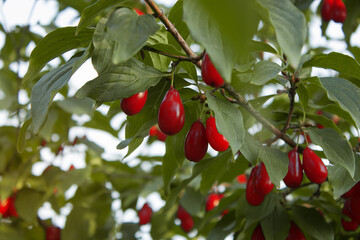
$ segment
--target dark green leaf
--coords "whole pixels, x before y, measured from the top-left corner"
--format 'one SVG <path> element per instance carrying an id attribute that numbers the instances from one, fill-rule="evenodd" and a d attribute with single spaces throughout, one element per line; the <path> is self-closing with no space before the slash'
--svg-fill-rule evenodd
<path id="1" fill-rule="evenodd" d="M 80 31 L 78 35 L 75 35 L 75 27 L 65 27 L 63 28 L 59 28 L 45 36 L 33 50 L 30 56 L 29 67 L 23 79 L 23 85 L 27 86 L 26 85 L 35 79 L 35 78 L 44 66 L 51 60 L 70 50 L 82 47 L 87 47 L 92 38 L 94 31 L 93 29 L 85 29 Z"/>
<path id="2" fill-rule="evenodd" d="M 267 61 L 261 61 L 257 63 L 254 68 L 254 73 L 253 78 L 251 81 L 252 84 L 258 85 L 262 85 L 266 83 L 278 75 L 278 74 L 282 69 L 283 68 L 279 65 L 273 62 Z"/>
<path id="3" fill-rule="evenodd" d="M 15 204 L 17 212 L 18 212 L 19 216 L 29 223 L 33 223 L 33 222 L 37 221 L 37 212 L 38 208 L 41 206 L 42 202 L 41 203 L 42 194 L 38 192 L 31 189 L 25 188 L 17 192 Z"/>
<path id="4" fill-rule="evenodd" d="M 160 81 L 162 77 L 166 76 L 168 74 L 162 73 L 151 67 L 145 65 L 136 59 L 133 58 L 126 62 L 118 65 L 110 66 L 102 75 L 88 82 L 76 92 L 76 97 L 81 98 L 89 97 L 95 100 L 104 102 L 109 101 L 114 101 L 123 98 L 129 97 L 137 93 L 142 92 L 155 85 Z"/>
<path id="5" fill-rule="evenodd" d="M 233 105 L 229 102 L 218 98 L 214 96 L 209 92 L 207 92 L 206 95 L 210 109 L 215 112 L 216 125 L 219 132 L 227 138 L 232 150 L 234 156 L 240 148 L 243 143 L 245 134 L 245 129 L 244 129 L 242 113 Z"/>
<path id="6" fill-rule="evenodd" d="M 287 237 L 289 232 L 290 226 L 290 220 L 288 215 L 286 211 L 282 205 L 278 204 L 277 204 L 273 212 L 261 221 L 261 225 L 263 232 L 266 237 L 267 240 L 285 240 Z"/>
<path id="7" fill-rule="evenodd" d="M 271 23 L 274 26 L 277 40 L 281 48 L 285 54 L 291 65 L 295 68 L 299 66 L 301 58 L 301 51 L 306 39 L 307 31 L 306 24 L 306 20 L 304 14 L 297 8 L 293 5 L 291 1 L 287 0 L 279 0 L 275 1 L 271 0 L 258 0 L 258 2 L 264 6 L 268 11 Z"/>
<path id="8" fill-rule="evenodd" d="M 313 142 L 323 148 L 325 155 L 331 163 L 339 164 L 346 168 L 349 173 L 353 177 L 355 173 L 355 161 L 351 145 L 347 140 L 342 137 L 339 133 L 332 129 L 328 128 L 321 129 L 315 128 L 310 128 L 309 130 L 310 136 Z"/>
<path id="9" fill-rule="evenodd" d="M 304 111 L 306 111 L 308 106 L 308 103 L 309 95 L 305 86 L 303 85 L 305 84 L 298 84 L 298 88 L 296 89 L 296 93 L 298 94 L 300 101 Z"/>
<path id="10" fill-rule="evenodd" d="M 67 98 L 63 100 L 59 101 L 56 101 L 56 104 L 65 111 L 69 113 L 77 114 L 79 115 L 86 114 L 90 116 L 94 115 L 93 114 L 93 110 L 94 102 L 93 100 L 89 98 L 81 99 L 77 99 L 73 97 L 71 98 Z"/>
<path id="11" fill-rule="evenodd" d="M 65 64 L 56 69 L 53 70 L 44 75 L 34 86 L 31 93 L 31 99 L 30 99 L 32 107 L 31 111 L 32 117 L 32 125 L 34 133 L 38 133 L 41 127 L 45 121 L 49 106 L 52 100 L 56 93 L 60 91 L 67 83 L 69 81 L 72 74 L 73 64 L 80 58 L 73 58 Z"/>
<path id="12" fill-rule="evenodd" d="M 224 239 L 232 232 L 234 227 L 235 227 L 234 214 L 235 213 L 231 212 L 222 217 L 221 219 L 210 232 L 207 238 L 207 240 L 215 240 Z"/>
<path id="13" fill-rule="evenodd" d="M 184 194 L 181 198 L 180 200 L 180 204 L 190 215 L 195 216 L 204 210 L 202 208 L 205 201 L 205 199 L 202 194 L 198 191 L 196 191 L 192 188 L 187 188 Z"/>
<path id="14" fill-rule="evenodd" d="M 30 119 L 29 117 L 23 124 L 20 129 L 18 136 L 17 149 L 18 152 L 21 153 L 25 150 L 26 144 L 26 137 L 27 131 L 32 121 L 31 117 Z"/>
<path id="15" fill-rule="evenodd" d="M 267 52 L 275 54 L 277 54 L 277 50 L 275 49 L 270 45 L 264 42 L 256 41 L 252 40 L 250 43 L 250 48 L 252 52 Z"/>
<path id="16" fill-rule="evenodd" d="M 355 121 L 358 127 L 360 127 L 360 89 L 355 85 L 344 79 L 327 77 L 329 78 L 320 78 L 321 83 L 327 92 L 330 99 L 336 102 L 345 110 L 350 114 Z"/>
<path id="17" fill-rule="evenodd" d="M 277 149 L 272 148 L 263 146 L 261 149 L 260 153 L 260 157 L 261 159 L 264 163 L 266 167 L 268 173 L 271 180 L 276 186 L 280 186 L 280 181 L 286 176 L 288 169 L 288 164 L 289 160 L 287 154 L 284 153 Z"/>
<path id="18" fill-rule="evenodd" d="M 259 157 L 259 156 L 261 145 L 258 141 L 255 140 L 253 136 L 248 133 L 246 133 L 244 139 L 244 143 L 240 146 L 240 150 L 241 152 L 250 163 L 254 165 L 256 164 Z"/>

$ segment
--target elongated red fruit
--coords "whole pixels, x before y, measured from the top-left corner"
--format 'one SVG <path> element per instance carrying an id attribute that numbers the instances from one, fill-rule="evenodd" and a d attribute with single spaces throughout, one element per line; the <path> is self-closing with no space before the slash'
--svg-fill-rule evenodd
<path id="1" fill-rule="evenodd" d="M 150 222 L 151 220 L 152 214 L 153 212 L 150 206 L 149 206 L 146 202 L 141 209 L 140 209 L 138 213 L 139 219 L 139 223 L 140 225 L 144 225 Z"/>
<path id="2" fill-rule="evenodd" d="M 121 100 L 121 108 L 124 113 L 130 116 L 133 115 L 134 115 L 140 112 L 144 106 L 146 102 L 147 98 L 148 91 L 146 89 L 146 91 L 135 94 L 128 98 L 125 98 Z"/>
<path id="3" fill-rule="evenodd" d="M 252 235 L 251 240 L 265 240 L 265 238 L 260 224 L 258 224 L 254 231 Z"/>
<path id="4" fill-rule="evenodd" d="M 344 219 L 344 217 L 341 218 L 341 222 L 344 229 L 344 230 L 349 231 L 355 231 L 358 227 L 359 224 L 353 219 L 353 212 L 350 205 L 350 200 L 346 200 L 342 210 L 342 214 L 345 215 L 351 219 L 350 221 Z"/>
<path id="5" fill-rule="evenodd" d="M 347 199 L 352 197 L 356 192 L 360 191 L 360 182 L 359 182 L 353 186 L 350 190 L 342 195 L 342 199 L 343 198 Z"/>
<path id="6" fill-rule="evenodd" d="M 259 192 L 255 187 L 255 178 L 257 177 L 256 173 L 258 170 L 259 166 L 255 166 L 252 170 L 246 185 L 246 199 L 249 204 L 254 206 L 258 206 L 259 205 L 264 201 L 265 195 Z"/>
<path id="7" fill-rule="evenodd" d="M 271 192 L 274 186 L 270 179 L 268 174 L 264 163 L 262 162 L 261 162 L 257 171 L 255 175 L 257 177 L 254 179 L 255 183 L 255 187 L 258 192 L 263 195 L 266 195 Z"/>
<path id="8" fill-rule="evenodd" d="M 352 219 L 356 221 L 356 222 L 360 224 L 360 191 L 356 192 L 349 200 L 350 210 L 351 208 Z"/>
<path id="9" fill-rule="evenodd" d="M 225 195 L 221 194 L 219 194 L 213 193 L 209 195 L 206 200 L 206 211 L 210 211 L 218 206 L 221 199 Z"/>
<path id="10" fill-rule="evenodd" d="M 156 125 L 152 127 L 149 131 L 149 135 L 152 137 L 157 137 L 158 140 L 165 142 L 165 141 L 167 137 L 167 135 L 161 132 L 161 131 Z"/>
<path id="11" fill-rule="evenodd" d="M 185 157 L 191 161 L 197 162 L 201 160 L 205 155 L 207 151 L 208 146 L 208 142 L 207 140 L 205 127 L 199 119 L 193 123 L 188 133 L 187 134 L 185 141 Z"/>
<path id="12" fill-rule="evenodd" d="M 185 232 L 189 232 L 193 227 L 194 224 L 192 216 L 181 206 L 179 205 L 177 213 L 177 217 L 180 219 L 181 223 L 181 227 Z"/>
<path id="13" fill-rule="evenodd" d="M 328 171 L 325 165 L 321 159 L 321 158 L 316 155 L 312 150 L 307 147 L 306 147 L 303 152 L 303 168 L 305 172 L 305 173 L 311 182 L 321 184 L 319 183 L 323 183 L 326 179 L 328 175 Z"/>
<path id="14" fill-rule="evenodd" d="M 185 118 L 185 113 L 183 105 L 180 96 L 179 92 L 171 86 L 161 103 L 158 114 L 158 125 L 160 129 L 164 134 L 169 135 L 174 135 L 179 132 L 182 128 L 184 124 Z"/>
<path id="15" fill-rule="evenodd" d="M 335 22 L 342 23 L 346 20 L 347 14 L 346 6 L 345 5 L 342 0 L 334 0 L 334 3 L 332 9 L 332 18 Z"/>
<path id="16" fill-rule="evenodd" d="M 144 15 L 146 14 L 139 9 L 136 8 L 134 9 L 138 15 Z"/>
<path id="17" fill-rule="evenodd" d="M 229 145 L 229 143 L 225 137 L 219 133 L 216 126 L 216 122 L 214 117 L 212 116 L 211 116 L 207 119 L 206 124 L 206 135 L 209 142 L 209 143 L 214 150 L 219 151 L 224 151 L 228 149 Z"/>
<path id="18" fill-rule="evenodd" d="M 203 80 L 206 84 L 216 88 L 220 87 L 224 84 L 224 80 L 223 79 L 217 70 L 214 66 L 210 59 L 210 58 L 207 53 L 206 53 L 203 58 L 203 60 L 201 72 Z"/>
<path id="19" fill-rule="evenodd" d="M 46 228 L 46 240 L 60 240 L 61 238 L 61 229 L 58 227 L 52 226 L 50 226 Z"/>
<path id="20" fill-rule="evenodd" d="M 332 9 L 334 4 L 334 0 L 324 0 L 322 4 L 321 12 L 322 18 L 325 22 L 329 22 L 332 18 L 332 11 L 333 11 Z"/>
<path id="21" fill-rule="evenodd" d="M 287 240 L 306 240 L 306 239 L 303 233 L 294 222 L 291 222 L 291 225 L 288 236 L 286 239 Z"/>
<path id="22" fill-rule="evenodd" d="M 303 178 L 303 171 L 299 155 L 297 151 L 297 149 L 293 149 L 288 153 L 289 163 L 287 175 L 285 176 L 284 181 L 286 185 L 287 186 L 291 188 L 295 188 L 300 186 Z"/>

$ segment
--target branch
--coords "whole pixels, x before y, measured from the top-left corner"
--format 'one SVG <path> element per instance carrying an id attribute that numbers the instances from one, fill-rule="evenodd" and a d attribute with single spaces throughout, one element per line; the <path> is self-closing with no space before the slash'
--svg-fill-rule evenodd
<path id="1" fill-rule="evenodd" d="M 156 17 L 160 19 L 160 20 L 165 26 L 167 30 L 168 31 L 172 34 L 176 41 L 178 42 L 192 62 L 200 68 L 201 68 L 201 60 L 200 62 L 201 57 L 200 57 L 194 53 L 180 34 L 174 26 L 169 20 L 163 13 L 163 12 L 156 4 L 153 0 L 146 0 L 144 1 L 148 4 L 155 14 Z"/>
<path id="2" fill-rule="evenodd" d="M 156 49 L 149 46 L 144 46 L 143 49 L 144 50 L 160 54 L 161 55 L 162 55 L 176 59 L 178 59 L 180 61 L 188 61 L 192 62 L 194 60 L 191 58 L 183 56 L 175 55 L 161 51 Z"/>

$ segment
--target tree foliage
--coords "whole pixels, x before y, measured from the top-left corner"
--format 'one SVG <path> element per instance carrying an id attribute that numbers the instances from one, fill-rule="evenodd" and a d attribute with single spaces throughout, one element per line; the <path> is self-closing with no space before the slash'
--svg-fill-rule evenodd
<path id="1" fill-rule="evenodd" d="M 6 206 L 4 201 L 11 198 L 17 213 L 5 212 L 0 219 L 0 239 L 44 239 L 52 220 L 38 218 L 38 209 L 48 202 L 57 215 L 65 207 L 71 210 L 61 231 L 61 239 L 138 239 L 138 233 L 144 230 L 137 219 L 126 222 L 117 216 L 119 212 L 139 211 L 140 205 L 152 193 L 157 193 L 164 202 L 150 202 L 157 210 L 152 213 L 149 233 L 153 239 L 172 239 L 175 235 L 189 239 L 223 239 L 230 235 L 235 239 L 250 239 L 259 223 L 266 239 L 286 239 L 294 222 L 308 239 L 358 239 L 359 231 L 344 231 L 341 218 L 350 219 L 341 213 L 347 199 L 341 197 L 360 181 L 360 153 L 359 139 L 360 117 L 360 50 L 350 40 L 357 29 L 360 17 L 360 2 L 356 0 L 344 0 L 348 16 L 342 26 L 347 51 L 335 52 L 327 46 L 313 47 L 308 27 L 315 21 L 321 21 L 322 36 L 330 41 L 329 24 L 321 19 L 321 5 L 312 0 L 275 0 L 237 1 L 179 0 L 170 8 L 156 4 L 151 0 L 142 5 L 137 0 L 58 0 L 59 6 L 57 15 L 71 7 L 78 12 L 79 22 L 77 26 L 57 27 L 53 23 L 42 27 L 49 32 L 44 36 L 38 35 L 28 26 L 7 30 L 0 24 L 0 30 L 6 39 L 0 53 L 2 65 L 0 72 L 0 108 L 14 124 L 1 124 L 0 129 L 0 207 Z M 223 152 L 209 150 L 202 160 L 195 163 L 186 159 L 184 149 L 186 136 L 193 123 L 199 119 L 204 125 L 210 114 L 215 116 L 217 129 L 229 142 L 230 148 Z M 327 164 L 328 178 L 321 184 L 312 183 L 305 175 L 299 187 L 292 189 L 285 186 L 282 181 L 288 172 L 289 159 L 287 153 L 296 147 L 301 156 L 307 145 Z M 163 144 L 150 129 L 157 124 L 159 106 L 171 85 L 179 92 L 185 111 L 185 124 L 179 133 L 169 136 Z M 246 196 L 246 183 L 238 177 L 245 173 L 248 181 L 253 168 L 261 162 L 265 164 L 269 179 L 275 187 L 258 206 L 249 205 Z M 79 146 L 84 155 L 86 167 L 68 170 L 52 164 L 40 176 L 33 173 L 38 163 L 44 161 L 42 151 L 48 148 L 55 158 L 63 154 L 64 149 L 73 149 Z M 127 153 L 115 160 L 107 158 L 102 147 L 82 135 L 70 140 L 69 133 L 74 128 L 95 129 L 118 138 L 118 149 L 127 149 Z M 206 51 L 225 82 L 220 88 L 214 88 L 205 84 L 200 73 L 202 60 Z M 120 100 L 148 90 L 147 102 L 139 114 L 125 117 L 120 107 Z M 68 83 L 72 76 L 89 59 L 98 75 L 79 88 L 74 95 Z M 207 197 L 212 193 L 220 194 L 219 205 L 206 212 Z M 140 147 L 148 149 L 160 146 L 165 149 L 164 154 L 152 155 L 136 150 Z M 180 205 L 191 218 L 194 224 L 184 226 L 178 211 Z M 75 194 L 68 198 L 65 193 L 73 185 L 78 186 Z M 20 74 L 18 70 L 23 63 L 29 64 L 25 74 Z M 112 121 L 121 116 L 120 128 L 114 129 Z M 19 101 L 20 94 L 28 96 L 28 102 Z M 35 47 L 29 55 L 26 49 L 34 43 Z M 88 121 L 77 120 L 79 116 L 88 116 Z M 140 16 L 134 9 L 148 13 Z M 320 72 L 319 68 L 333 71 Z"/>

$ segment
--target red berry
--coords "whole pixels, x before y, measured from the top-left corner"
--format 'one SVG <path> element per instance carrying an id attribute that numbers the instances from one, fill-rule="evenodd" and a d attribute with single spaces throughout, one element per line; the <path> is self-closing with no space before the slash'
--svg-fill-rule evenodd
<path id="1" fill-rule="evenodd" d="M 145 13 L 140 10 L 136 8 L 134 9 L 138 15 L 145 15 Z"/>
<path id="2" fill-rule="evenodd" d="M 46 146 L 47 142 L 46 140 L 42 140 L 41 142 L 41 146 L 44 147 Z"/>
<path id="3" fill-rule="evenodd" d="M 257 171 L 255 175 L 256 177 L 254 178 L 255 186 L 256 190 L 261 194 L 265 196 L 266 195 L 271 192 L 274 186 L 270 179 L 268 174 L 264 163 L 262 162 L 261 162 Z"/>
<path id="4" fill-rule="evenodd" d="M 297 151 L 297 149 L 293 149 L 288 153 L 289 163 L 287 175 L 285 176 L 284 181 L 286 185 L 287 186 L 291 188 L 295 188 L 300 186 L 303 178 L 303 172 L 301 163 L 299 155 Z"/>
<path id="5" fill-rule="evenodd" d="M 4 201 L 0 201 L 0 214 L 4 216 L 2 217 L 7 217 L 7 213 L 9 208 L 10 200 L 10 198 L 5 199 Z"/>
<path id="6" fill-rule="evenodd" d="M 203 80 L 206 84 L 216 88 L 220 87 L 224 84 L 224 80 L 223 79 L 214 66 L 209 57 L 207 53 L 204 55 L 201 72 Z"/>
<path id="7" fill-rule="evenodd" d="M 156 125 L 154 126 L 150 129 L 149 134 L 150 136 L 154 137 L 156 136 L 158 140 L 165 142 L 164 141 L 166 140 L 167 136 L 166 134 L 162 133 L 160 129 L 158 129 L 158 128 Z"/>
<path id="8" fill-rule="evenodd" d="M 0 207 L 2 215 L 4 218 L 11 217 L 18 217 L 18 214 L 16 210 L 15 203 L 16 195 L 13 195 L 1 203 L 1 207 Z"/>
<path id="9" fill-rule="evenodd" d="M 256 173 L 259 167 L 260 166 L 255 166 L 252 170 L 249 178 L 247 182 L 246 189 L 246 199 L 249 204 L 254 206 L 258 206 L 259 205 L 264 201 L 265 195 L 257 191 L 257 190 L 255 187 L 255 183 Z"/>
<path id="10" fill-rule="evenodd" d="M 46 240 L 60 240 L 61 238 L 61 229 L 58 227 L 52 226 L 50 226 L 46 228 Z"/>
<path id="11" fill-rule="evenodd" d="M 295 223 L 291 222 L 291 225 L 288 236 L 286 239 L 287 240 L 306 240 L 306 239 L 303 233 L 298 227 Z"/>
<path id="12" fill-rule="evenodd" d="M 191 216 L 183 207 L 179 205 L 178 208 L 177 214 L 177 218 L 180 218 L 178 219 L 183 220 L 189 217 L 191 217 Z"/>
<path id="13" fill-rule="evenodd" d="M 359 182 L 351 188 L 348 192 L 344 193 L 341 197 L 347 199 L 352 197 L 355 193 L 360 191 L 360 182 Z"/>
<path id="14" fill-rule="evenodd" d="M 157 128 L 155 124 L 154 126 L 150 128 L 149 133 L 149 134 L 151 137 L 155 137 L 157 134 Z"/>
<path id="15" fill-rule="evenodd" d="M 305 172 L 305 173 L 311 182 L 321 184 L 319 183 L 323 183 L 326 179 L 328 175 L 328 171 L 325 165 L 321 159 L 321 158 L 316 155 L 312 150 L 307 147 L 306 147 L 303 152 L 303 168 Z"/>
<path id="16" fill-rule="evenodd" d="M 334 2 L 334 0 L 324 0 L 322 4 L 321 12 L 322 18 L 325 22 L 329 22 L 332 18 L 332 14 Z"/>
<path id="17" fill-rule="evenodd" d="M 185 112 L 180 96 L 179 92 L 171 86 L 161 103 L 158 114 L 158 125 L 160 129 L 164 134 L 169 135 L 174 135 L 179 132 L 182 128 L 184 124 L 185 118 Z"/>
<path id="18" fill-rule="evenodd" d="M 352 219 L 356 221 L 356 222 L 360 224 L 360 191 L 358 191 L 347 201 L 349 201 L 350 209 L 351 209 Z"/>
<path id="19" fill-rule="evenodd" d="M 265 238 L 260 224 L 258 224 L 258 225 L 255 229 L 252 235 L 251 240 L 265 240 Z"/>
<path id="20" fill-rule="evenodd" d="M 240 184 L 244 184 L 248 181 L 247 180 L 246 174 L 242 174 L 237 176 L 237 180 Z"/>
<path id="21" fill-rule="evenodd" d="M 200 120 L 194 122 L 191 127 L 188 133 L 187 134 L 185 141 L 185 157 L 191 161 L 197 162 L 201 160 L 205 155 L 207 151 L 208 146 L 208 142 L 207 140 L 205 127 Z"/>
<path id="22" fill-rule="evenodd" d="M 126 98 L 123 98 L 121 101 L 121 108 L 124 113 L 130 116 L 138 113 L 141 111 L 145 104 L 147 99 L 148 92 L 146 89 L 146 91 L 135 94 L 130 97 Z"/>
<path id="23" fill-rule="evenodd" d="M 206 203 L 206 211 L 209 211 L 213 209 L 218 206 L 221 199 L 222 197 L 223 199 L 223 194 L 219 194 L 214 193 L 210 194 L 207 198 Z"/>
<path id="24" fill-rule="evenodd" d="M 75 168 L 74 165 L 71 165 L 68 170 L 69 171 L 73 170 Z"/>
<path id="25" fill-rule="evenodd" d="M 350 205 L 350 201 L 348 200 L 346 200 L 342 210 L 342 214 L 348 216 L 351 220 L 352 221 L 345 220 L 342 216 L 341 221 L 342 225 L 344 229 L 344 230 L 349 231 L 355 231 L 358 227 L 359 224 L 354 220 L 352 216 L 353 216 L 353 212 Z"/>
<path id="26" fill-rule="evenodd" d="M 214 117 L 212 116 L 211 116 L 207 119 L 206 124 L 206 135 L 209 142 L 209 143 L 214 150 L 219 151 L 224 151 L 229 148 L 229 143 L 225 137 L 219 133 L 216 126 L 216 122 Z"/>
<path id="27" fill-rule="evenodd" d="M 334 2 L 332 10 L 332 19 L 336 22 L 343 23 L 346 19 L 347 15 L 347 11 L 345 5 L 342 0 L 334 0 Z"/>
<path id="28" fill-rule="evenodd" d="M 146 203 L 145 203 L 141 209 L 140 209 L 138 213 L 139 219 L 139 223 L 140 225 L 144 225 L 150 222 L 151 221 L 152 211 L 151 207 Z"/>
<path id="29" fill-rule="evenodd" d="M 181 221 L 181 228 L 186 232 L 187 232 L 191 231 L 192 227 L 193 229 L 194 223 L 192 218 L 191 216 Z"/>

